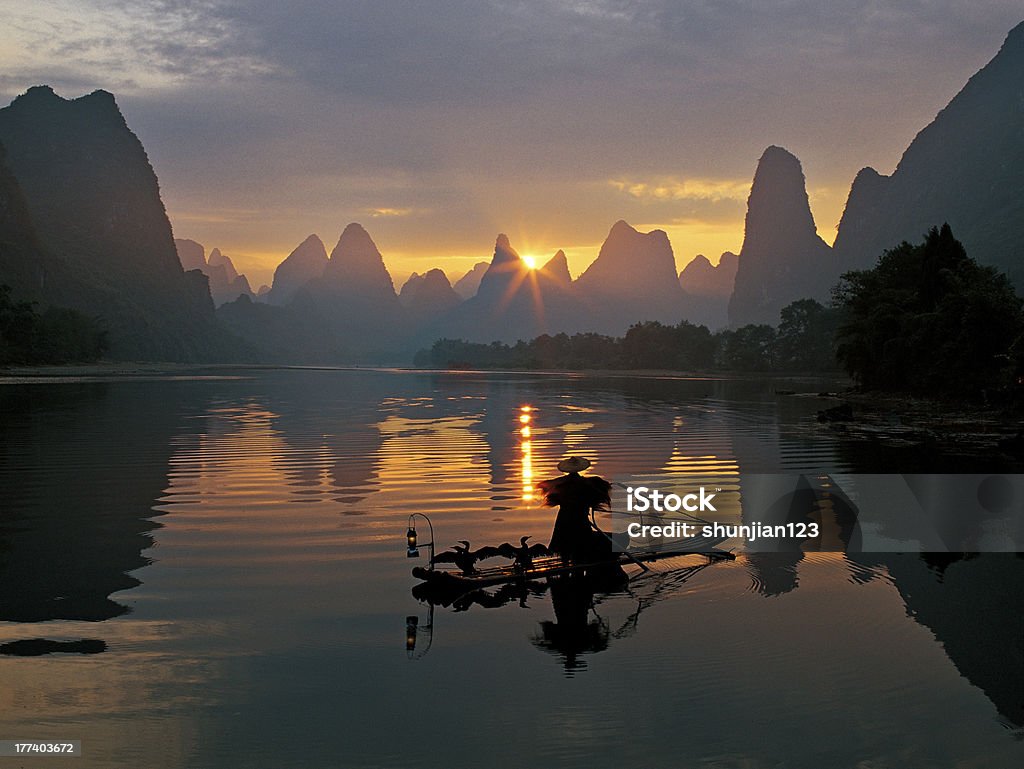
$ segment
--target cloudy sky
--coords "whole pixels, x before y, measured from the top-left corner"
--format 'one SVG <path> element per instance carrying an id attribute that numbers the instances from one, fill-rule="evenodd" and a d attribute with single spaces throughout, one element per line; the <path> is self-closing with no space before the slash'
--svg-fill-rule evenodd
<path id="1" fill-rule="evenodd" d="M 155 166 L 176 235 L 222 248 L 256 284 L 269 281 L 274 265 L 313 231 L 331 248 L 347 221 L 360 221 L 371 232 L 397 279 L 438 265 L 454 276 L 491 254 L 495 234 L 506 231 L 519 252 L 544 257 L 563 247 L 576 274 L 586 267 L 615 219 L 668 231 L 680 267 L 700 251 L 712 258 L 741 246 L 745 201 L 757 159 L 768 144 L 782 145 L 801 158 L 820 235 L 831 243 L 850 182 L 863 165 L 890 173 L 910 140 L 997 51 L 1007 32 L 1024 18 L 1019 0 L 908 0 L 904 2 L 792 0 L 405 0 L 318 0 L 310 3 L 269 0 L 0 0 L 0 95 L 6 102 L 31 85 L 47 83 L 68 99 L 101 88 L 112 91 Z"/>

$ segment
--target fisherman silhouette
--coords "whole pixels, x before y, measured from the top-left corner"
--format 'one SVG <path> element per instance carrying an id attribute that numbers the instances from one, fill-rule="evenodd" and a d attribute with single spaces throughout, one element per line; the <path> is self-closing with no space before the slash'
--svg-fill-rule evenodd
<path id="1" fill-rule="evenodd" d="M 592 563 L 612 560 L 612 545 L 607 536 L 595 529 L 591 522 L 591 511 L 608 511 L 610 504 L 610 483 L 599 476 L 581 476 L 580 472 L 590 467 L 590 461 L 582 457 L 573 456 L 558 462 L 557 469 L 566 474 L 560 477 L 539 482 L 538 487 L 543 494 L 546 506 L 559 506 L 548 549 L 575 563 Z"/>

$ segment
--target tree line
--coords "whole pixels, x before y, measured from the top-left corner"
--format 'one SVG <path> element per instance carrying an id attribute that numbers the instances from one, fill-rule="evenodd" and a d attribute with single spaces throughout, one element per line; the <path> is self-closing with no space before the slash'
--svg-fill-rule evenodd
<path id="1" fill-rule="evenodd" d="M 39 365 L 92 362 L 99 359 L 108 348 L 107 331 L 99 320 L 72 309 L 52 306 L 39 313 L 34 302 L 14 301 L 11 296 L 11 287 L 0 284 L 0 365 Z"/>
<path id="2" fill-rule="evenodd" d="M 847 373 L 864 389 L 927 395 L 970 396 L 1024 385 L 1024 315 L 1021 302 L 1008 278 L 993 267 L 983 267 L 968 256 L 947 225 L 929 230 L 921 244 L 902 243 L 882 254 L 872 269 L 843 273 L 827 306 L 809 298 L 796 301 L 782 309 L 778 325 L 751 325 L 716 332 L 684 320 L 673 326 L 650 320 L 632 325 L 621 338 L 591 333 L 544 335 L 510 345 L 494 341 L 489 344 L 442 338 L 416 355 L 415 364 L 423 367 L 533 369 L 649 369 L 685 371 Z"/>
<path id="3" fill-rule="evenodd" d="M 451 339 L 438 339 L 431 348 L 419 351 L 414 360 L 416 366 L 450 368 L 564 369 L 639 369 L 699 371 L 717 370 L 747 372 L 796 371 L 840 371 L 832 349 L 837 313 L 812 299 L 802 299 L 784 308 L 779 326 L 753 325 L 713 333 L 707 327 L 684 320 L 675 326 L 649 320 L 632 325 L 621 338 L 592 333 L 543 335 L 510 345 L 499 342 L 475 343 Z"/>

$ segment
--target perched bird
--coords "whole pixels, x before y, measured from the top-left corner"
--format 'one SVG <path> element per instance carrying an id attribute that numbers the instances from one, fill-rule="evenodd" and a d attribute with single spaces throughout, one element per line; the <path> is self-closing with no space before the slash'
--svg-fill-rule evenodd
<path id="1" fill-rule="evenodd" d="M 514 567 L 518 570 L 525 571 L 532 567 L 534 557 L 541 556 L 550 555 L 549 549 L 543 544 L 535 544 L 531 546 L 527 545 L 527 541 L 532 537 L 524 536 L 520 538 L 520 546 L 517 547 L 509 543 L 504 543 L 497 548 L 500 555 L 510 558 L 513 558 L 515 562 Z"/>
<path id="2" fill-rule="evenodd" d="M 458 540 L 459 544 L 455 545 L 453 550 L 443 552 L 434 558 L 434 562 L 452 562 L 462 571 L 463 575 L 471 575 L 476 572 L 475 564 L 477 561 L 503 554 L 500 548 L 487 546 L 474 551 L 469 550 L 470 541 Z"/>

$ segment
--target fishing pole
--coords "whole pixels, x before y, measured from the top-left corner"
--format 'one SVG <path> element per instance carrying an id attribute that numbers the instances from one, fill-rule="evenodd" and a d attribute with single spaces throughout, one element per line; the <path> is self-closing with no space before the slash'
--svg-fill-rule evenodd
<path id="1" fill-rule="evenodd" d="M 596 522 L 596 511 L 591 507 L 590 516 L 590 524 L 595 530 L 604 536 L 615 546 L 615 542 L 612 536 L 600 528 Z M 637 559 L 625 549 L 621 553 L 629 560 L 640 567 L 645 572 L 651 571 L 649 567 Z"/>

